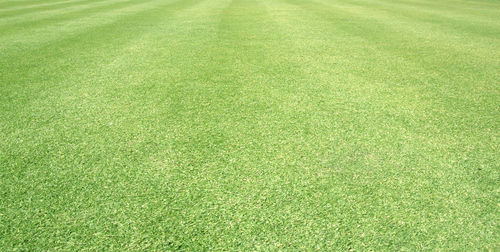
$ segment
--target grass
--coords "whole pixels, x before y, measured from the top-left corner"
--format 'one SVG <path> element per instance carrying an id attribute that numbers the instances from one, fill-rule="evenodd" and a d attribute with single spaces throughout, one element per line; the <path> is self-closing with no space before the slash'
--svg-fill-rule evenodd
<path id="1" fill-rule="evenodd" d="M 500 1 L 489 0 L 219 0 L 0 0 L 0 250 L 439 250 L 500 250 Z"/>

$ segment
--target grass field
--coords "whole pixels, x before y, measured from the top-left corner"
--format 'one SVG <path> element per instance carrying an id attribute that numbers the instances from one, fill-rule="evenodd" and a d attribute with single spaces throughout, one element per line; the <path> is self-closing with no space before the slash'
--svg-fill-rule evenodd
<path id="1" fill-rule="evenodd" d="M 488 0 L 55 0 L 0 0 L 0 251 L 23 250 L 338 250 L 500 250 L 500 1 Z"/>

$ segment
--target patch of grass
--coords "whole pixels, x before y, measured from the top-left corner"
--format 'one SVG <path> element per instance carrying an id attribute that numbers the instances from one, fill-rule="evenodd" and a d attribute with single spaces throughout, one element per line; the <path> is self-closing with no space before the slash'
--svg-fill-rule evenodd
<path id="1" fill-rule="evenodd" d="M 500 250 L 499 213 L 500 119 L 500 2 L 449 0 L 189 0 L 103 1 L 69 0 L 22 1 L 0 0 L 0 250 L 314 250 Z"/>

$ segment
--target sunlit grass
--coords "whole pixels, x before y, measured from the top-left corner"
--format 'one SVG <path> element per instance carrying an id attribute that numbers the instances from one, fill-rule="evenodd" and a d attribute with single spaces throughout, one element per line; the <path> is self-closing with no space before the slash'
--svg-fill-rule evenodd
<path id="1" fill-rule="evenodd" d="M 500 250 L 499 223 L 500 111 L 500 1 L 410 0 L 100 0 L 0 0 L 0 250 L 291 250 Z"/>

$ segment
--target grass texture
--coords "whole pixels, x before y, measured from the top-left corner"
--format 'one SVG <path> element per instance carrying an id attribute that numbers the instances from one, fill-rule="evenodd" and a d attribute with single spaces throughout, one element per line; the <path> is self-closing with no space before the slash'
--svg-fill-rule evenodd
<path id="1" fill-rule="evenodd" d="M 500 1 L 473 0 L 61 0 L 0 0 L 0 251 L 21 250 L 324 250 L 500 250 Z"/>

